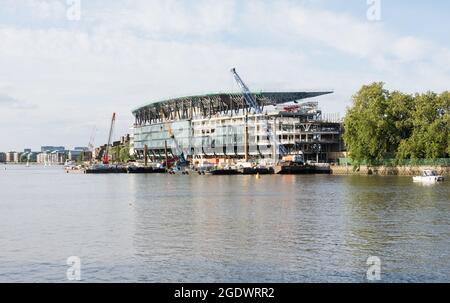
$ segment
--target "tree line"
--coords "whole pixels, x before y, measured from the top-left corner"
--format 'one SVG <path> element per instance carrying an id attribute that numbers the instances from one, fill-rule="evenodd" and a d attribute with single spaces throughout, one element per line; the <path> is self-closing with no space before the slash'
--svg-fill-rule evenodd
<path id="1" fill-rule="evenodd" d="M 432 92 L 411 94 L 407 94 L 397 91 L 389 91 L 384 88 L 384 83 L 379 82 L 363 86 L 353 97 L 353 104 L 347 111 L 344 121 L 344 140 L 351 159 L 357 163 L 372 163 L 386 159 L 407 160 L 449 158 L 450 152 L 450 91 L 439 94 Z"/>

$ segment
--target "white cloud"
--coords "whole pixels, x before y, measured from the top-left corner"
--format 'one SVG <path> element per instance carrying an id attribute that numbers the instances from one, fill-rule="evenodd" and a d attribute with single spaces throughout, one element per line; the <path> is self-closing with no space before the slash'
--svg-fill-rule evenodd
<path id="1" fill-rule="evenodd" d="M 131 110 L 141 104 L 170 96 L 237 89 L 229 72 L 230 67 L 236 67 L 253 90 L 335 89 L 337 94 L 320 98 L 325 111 L 344 111 L 356 89 L 362 84 L 373 81 L 384 81 L 394 88 L 414 91 L 447 89 L 450 78 L 450 51 L 434 42 L 424 41 L 413 36 L 399 36 L 387 30 L 382 23 L 361 22 L 349 15 L 313 9 L 294 2 L 284 1 L 269 2 L 251 1 L 243 3 L 234 1 L 126 1 L 99 6 L 82 2 L 82 21 L 71 23 L 63 20 L 57 27 L 0 26 L 0 81 L 4 104 L 15 104 L 5 96 L 17 100 L 33 100 L 39 107 L 27 112 L 21 128 L 40 130 L 52 137 L 52 142 L 70 145 L 82 145 L 88 138 L 94 123 L 99 129 L 99 138 L 105 138 L 111 112 L 118 112 L 118 134 L 125 133 L 132 122 Z M 34 11 L 36 18 L 65 18 L 64 1 L 29 1 L 10 5 Z M 0 111 L 2 129 L 14 124 L 14 112 L 10 109 Z M 321 64 L 322 57 L 305 49 L 306 45 L 312 45 L 330 58 L 331 63 Z M 27 143 L 23 136 L 14 135 L 5 140 L 17 148 Z M 44 143 L 44 135 L 27 139 L 35 145 Z M 259 40 L 260 44 L 249 44 L 246 40 Z M 345 59 L 350 65 L 337 64 Z"/>
<path id="2" fill-rule="evenodd" d="M 5 47 L 0 50 L 0 65 L 9 71 L 9 77 L 21 80 L 14 82 L 14 88 L 21 91 L 22 98 L 32 98 L 40 101 L 40 107 L 36 112 L 40 120 L 51 121 L 54 128 L 49 131 L 55 139 L 63 143 L 75 138 L 73 131 L 82 132 L 81 123 L 87 126 L 83 129 L 88 134 L 92 125 L 97 124 L 101 130 L 98 136 L 105 137 L 110 113 L 116 110 L 119 115 L 118 134 L 127 131 L 132 122 L 131 109 L 141 104 L 170 96 L 222 90 L 229 90 L 234 88 L 229 69 L 233 66 L 241 67 L 247 73 L 250 85 L 255 83 L 250 79 L 258 79 L 263 72 L 272 71 L 273 75 L 267 74 L 265 79 L 281 80 L 283 74 L 293 74 L 295 65 L 303 61 L 301 54 L 263 49 L 236 49 L 219 44 L 183 43 L 143 39 L 119 31 L 112 33 L 99 31 L 91 34 L 75 31 L 53 30 L 1 29 L 0 35 Z M 29 119 L 26 123 L 35 123 L 36 127 L 52 127 Z M 283 68 L 286 59 L 293 63 L 291 68 Z M 62 115 L 66 123 L 59 121 Z"/>
<path id="3" fill-rule="evenodd" d="M 395 56 L 402 62 L 420 61 L 425 59 L 431 55 L 436 48 L 431 45 L 431 43 L 412 37 L 402 37 L 392 44 L 392 51 Z"/>
<path id="4" fill-rule="evenodd" d="M 61 3 L 61 1 L 53 0 L 25 0 L 25 4 L 29 7 L 33 15 L 41 19 L 54 18 L 60 18 L 64 15 L 66 10 L 66 6 Z"/>
<path id="5" fill-rule="evenodd" d="M 23 110 L 34 109 L 38 107 L 34 104 L 29 103 L 18 99 L 4 93 L 0 93 L 0 108 L 5 109 L 18 109 Z"/>
<path id="6" fill-rule="evenodd" d="M 169 0 L 164 1 L 156 0 L 136 0 L 134 1 L 126 1 L 126 5 L 122 2 L 119 7 L 113 5 L 102 8 L 97 15 L 93 17 L 97 23 L 104 27 L 108 28 L 138 30 L 145 34 L 158 35 L 175 34 L 193 36 L 206 36 L 222 32 L 227 31 L 234 27 L 235 9 L 235 0 L 224 0 L 220 1 L 202 0 L 191 1 Z"/>
<path id="7" fill-rule="evenodd" d="M 57 20 L 65 18 L 65 14 L 67 6 L 65 4 L 65 0 L 19 0 L 21 1 L 13 0 L 2 0 L 1 7 L 3 13 L 12 14 L 26 18 L 34 18 L 42 20 L 46 19 L 48 20 L 50 19 Z"/>
<path id="8" fill-rule="evenodd" d="M 18 100 L 12 97 L 5 94 L 0 93 L 0 106 L 4 106 L 4 105 L 8 106 L 16 104 L 18 101 Z"/>
<path id="9" fill-rule="evenodd" d="M 381 52 L 385 51 L 386 43 L 390 38 L 390 34 L 384 32 L 381 25 L 375 23 L 363 22 L 359 22 L 347 15 L 334 13 L 326 11 L 318 11 L 297 6 L 292 8 L 283 8 L 288 19 L 292 27 L 294 33 L 306 38 L 319 41 L 324 44 L 335 49 L 357 56 L 366 58 L 375 57 Z"/>

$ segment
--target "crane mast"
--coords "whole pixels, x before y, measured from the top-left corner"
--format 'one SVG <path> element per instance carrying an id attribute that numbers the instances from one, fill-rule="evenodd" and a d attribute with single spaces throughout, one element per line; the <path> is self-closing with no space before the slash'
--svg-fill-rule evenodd
<path id="1" fill-rule="evenodd" d="M 261 114 L 263 113 L 261 108 L 258 104 L 255 98 L 248 87 L 241 78 L 234 67 L 230 70 L 241 90 L 244 98 L 248 106 L 253 110 L 255 114 Z M 270 141 L 274 143 L 275 147 L 277 147 L 282 157 L 287 154 L 287 150 L 277 139 L 270 128 L 266 120 L 264 120 L 268 136 Z"/>
<path id="2" fill-rule="evenodd" d="M 109 165 L 109 148 L 111 144 L 112 136 L 116 118 L 116 113 L 113 113 L 108 137 L 108 141 L 103 158 L 103 164 L 107 165 L 108 163 Z"/>

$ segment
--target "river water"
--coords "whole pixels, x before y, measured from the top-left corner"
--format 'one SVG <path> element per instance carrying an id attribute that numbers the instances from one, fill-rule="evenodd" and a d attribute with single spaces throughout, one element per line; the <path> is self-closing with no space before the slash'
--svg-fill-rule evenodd
<path id="1" fill-rule="evenodd" d="M 81 262 L 81 280 L 87 282 L 367 282 L 367 259 L 372 256 L 380 258 L 381 282 L 450 282 L 450 182 L 428 186 L 415 184 L 407 177 L 315 176 L 264 176 L 260 179 L 250 176 L 100 175 L 65 174 L 61 167 L 2 166 L 0 172 L 0 282 L 67 282 L 67 257 L 78 256 Z"/>

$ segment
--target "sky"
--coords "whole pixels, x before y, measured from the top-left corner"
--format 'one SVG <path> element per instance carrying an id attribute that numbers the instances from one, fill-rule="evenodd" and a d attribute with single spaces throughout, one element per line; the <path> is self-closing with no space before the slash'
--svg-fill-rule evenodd
<path id="1" fill-rule="evenodd" d="M 118 113 L 114 139 L 129 132 L 133 122 L 132 110 L 144 104 L 172 97 L 217 92 L 238 91 L 229 69 L 235 67 L 249 87 L 255 91 L 300 91 L 333 90 L 334 94 L 316 98 L 324 112 L 344 115 L 354 93 L 363 85 L 378 81 L 384 81 L 388 89 L 405 91 L 409 93 L 429 91 L 441 92 L 450 89 L 450 27 L 448 23 L 450 1 L 442 0 L 214 0 L 179 1 L 168 0 L 0 0 L 0 151 L 21 150 L 28 147 L 38 151 L 41 145 L 87 146 L 95 128 L 95 145 L 105 144 L 112 112 Z"/>

